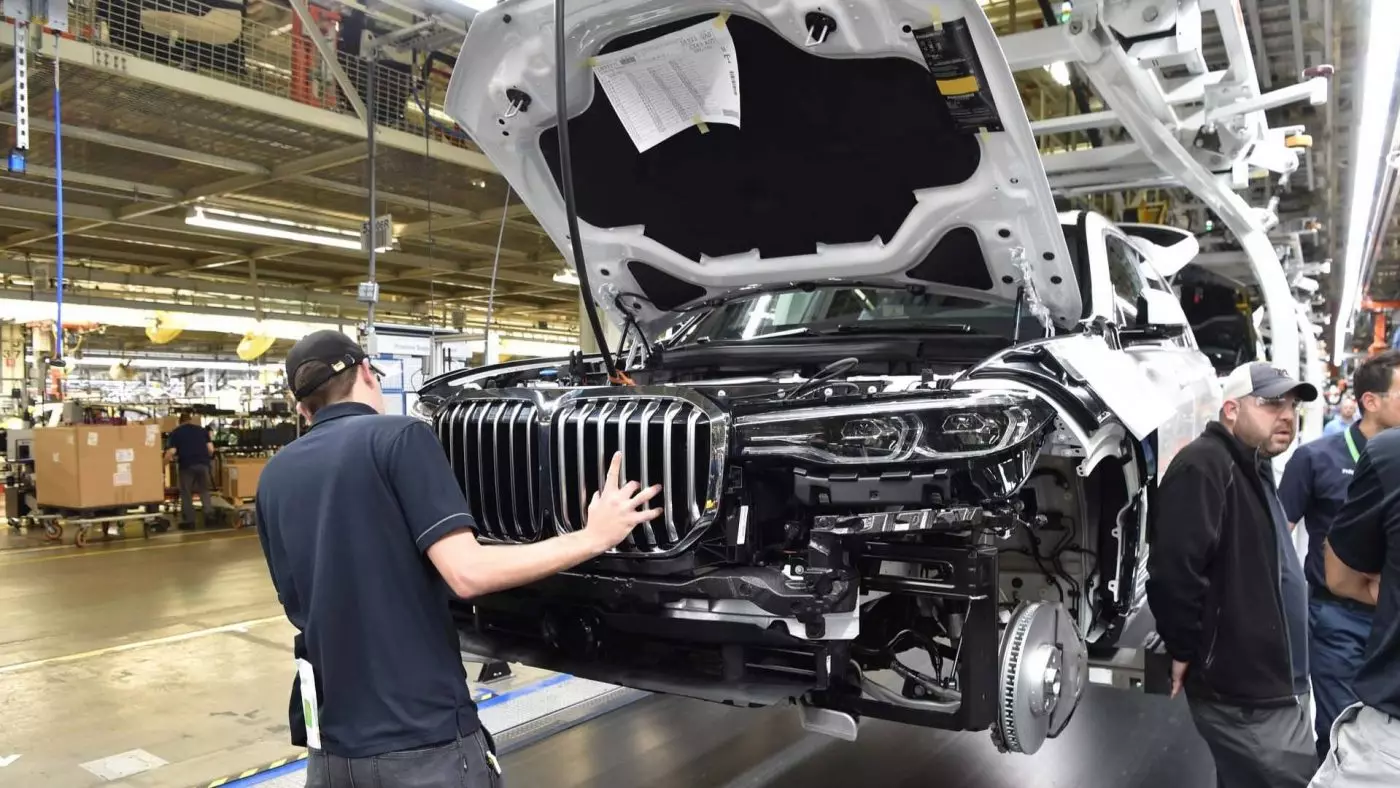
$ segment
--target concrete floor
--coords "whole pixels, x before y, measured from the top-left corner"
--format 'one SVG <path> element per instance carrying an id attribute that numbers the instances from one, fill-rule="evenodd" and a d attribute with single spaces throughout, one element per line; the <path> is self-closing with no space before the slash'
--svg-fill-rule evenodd
<path id="1" fill-rule="evenodd" d="M 299 753 L 287 740 L 288 694 L 293 675 L 291 648 L 293 630 L 278 606 L 255 533 L 247 530 L 167 534 L 147 540 L 137 537 L 79 549 L 70 545 L 34 547 L 32 539 L 10 534 L 0 546 L 0 765 L 0 786 L 187 786 L 200 784 Z M 82 766 L 138 749 L 167 763 L 135 776 L 110 782 Z M 539 672 L 516 669 L 517 677 L 498 690 L 539 679 Z"/>

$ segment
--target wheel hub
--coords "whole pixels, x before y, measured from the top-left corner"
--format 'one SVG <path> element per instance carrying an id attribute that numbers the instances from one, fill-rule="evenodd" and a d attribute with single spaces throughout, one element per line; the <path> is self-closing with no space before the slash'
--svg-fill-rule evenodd
<path id="1" fill-rule="evenodd" d="M 1001 740 L 1009 751 L 1029 754 L 1038 751 L 1045 741 L 1063 730 L 1081 697 L 1087 675 L 1087 650 L 1067 612 L 1060 603 L 1036 602 L 1023 605 L 1014 614 L 1003 636 L 1000 655 L 999 712 L 998 726 Z"/>

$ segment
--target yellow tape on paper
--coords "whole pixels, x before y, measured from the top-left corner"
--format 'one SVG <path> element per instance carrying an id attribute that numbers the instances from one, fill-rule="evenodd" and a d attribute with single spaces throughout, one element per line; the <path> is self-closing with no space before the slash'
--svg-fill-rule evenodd
<path id="1" fill-rule="evenodd" d="M 724 28 L 731 13 L 727 11 L 722 11 L 714 21 L 714 26 L 717 28 Z"/>
<path id="2" fill-rule="evenodd" d="M 586 62 L 587 66 L 591 68 L 598 66 L 598 59 L 595 57 L 589 57 Z"/>
<path id="3" fill-rule="evenodd" d="M 937 6 L 930 7 L 930 15 L 933 27 L 935 31 L 941 31 L 942 25 L 941 9 Z"/>
<path id="4" fill-rule="evenodd" d="M 979 84 L 975 76 L 971 75 L 957 78 L 937 80 L 936 83 L 940 93 L 945 96 L 965 95 L 977 92 L 979 88 Z"/>
<path id="5" fill-rule="evenodd" d="M 693 123 L 699 130 L 703 134 L 709 134 L 709 127 L 700 117 L 693 118 Z"/>

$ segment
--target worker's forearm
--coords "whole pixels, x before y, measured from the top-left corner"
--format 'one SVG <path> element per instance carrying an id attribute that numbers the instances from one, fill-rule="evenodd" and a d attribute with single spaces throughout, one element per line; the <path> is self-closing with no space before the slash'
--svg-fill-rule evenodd
<path id="1" fill-rule="evenodd" d="M 455 582 L 451 584 L 457 594 L 465 598 L 484 595 L 528 584 L 568 569 L 602 554 L 608 548 L 583 530 L 525 545 L 477 545 L 461 554 L 454 567 Z"/>
<path id="2" fill-rule="evenodd" d="M 1370 605 L 1377 605 L 1379 587 L 1379 576 L 1357 571 L 1340 559 L 1333 550 L 1330 543 L 1324 543 L 1324 556 L 1325 578 L 1329 591 L 1338 596 L 1358 601 Z"/>

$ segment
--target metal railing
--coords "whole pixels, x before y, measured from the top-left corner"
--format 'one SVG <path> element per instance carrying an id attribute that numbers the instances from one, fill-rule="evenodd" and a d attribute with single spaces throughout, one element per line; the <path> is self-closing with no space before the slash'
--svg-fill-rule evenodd
<path id="1" fill-rule="evenodd" d="M 70 9 L 69 37 L 90 44 L 340 114 L 355 115 L 356 110 L 297 16 L 277 8 L 278 25 L 249 17 L 248 7 L 239 0 L 77 0 Z M 336 12 L 312 5 L 310 14 L 360 99 L 374 114 L 380 126 L 422 135 L 426 123 L 437 140 L 465 144 L 467 138 L 425 93 L 422 63 L 396 53 L 384 53 L 376 62 L 361 54 L 364 22 L 354 11 Z M 435 85 L 438 98 L 449 74 L 441 66 L 428 84 Z M 376 68 L 373 102 L 369 94 L 370 68 Z"/>

